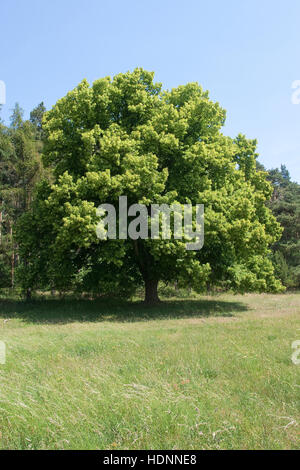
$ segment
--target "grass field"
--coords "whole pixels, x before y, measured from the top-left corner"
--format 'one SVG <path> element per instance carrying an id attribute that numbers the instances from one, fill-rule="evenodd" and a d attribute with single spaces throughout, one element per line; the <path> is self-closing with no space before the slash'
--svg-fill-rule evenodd
<path id="1" fill-rule="evenodd" d="M 98 301 L 47 300 L 28 303 L 0 300 L 0 340 L 5 341 L 7 350 L 6 364 L 0 366 L 0 448 L 8 449 L 299 449 L 300 399 L 300 367 L 291 362 L 291 343 L 300 338 L 300 293 L 279 295 L 209 296 L 183 300 L 171 299 L 153 309 L 138 302 L 128 303 Z"/>

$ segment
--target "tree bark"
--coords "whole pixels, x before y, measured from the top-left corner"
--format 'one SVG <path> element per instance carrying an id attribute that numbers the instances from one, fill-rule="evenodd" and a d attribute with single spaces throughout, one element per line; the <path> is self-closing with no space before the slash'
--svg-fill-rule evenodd
<path id="1" fill-rule="evenodd" d="M 148 305 L 154 305 L 160 302 L 158 294 L 158 280 L 152 278 L 151 273 L 151 262 L 153 262 L 152 258 L 143 247 L 142 245 L 138 243 L 138 240 L 134 240 L 133 242 L 137 263 L 139 267 L 145 286 L 145 296 L 144 303 Z"/>
<path id="2" fill-rule="evenodd" d="M 32 297 L 32 293 L 31 288 L 28 288 L 26 291 L 26 301 L 30 301 Z"/>
<path id="3" fill-rule="evenodd" d="M 160 300 L 158 294 L 158 281 L 156 280 L 152 280 L 146 279 L 148 280 L 144 280 L 145 286 L 145 301 L 144 299 L 145 304 L 150 305 L 154 305 L 160 302 Z"/>

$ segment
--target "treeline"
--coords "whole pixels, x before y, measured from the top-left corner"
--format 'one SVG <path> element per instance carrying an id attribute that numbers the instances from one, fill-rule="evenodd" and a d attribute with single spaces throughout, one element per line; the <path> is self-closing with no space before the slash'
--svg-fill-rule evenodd
<path id="1" fill-rule="evenodd" d="M 30 114 L 30 120 L 24 120 L 22 110 L 17 103 L 12 113 L 9 127 L 0 120 L 0 288 L 15 288 L 22 284 L 18 276 L 18 266 L 20 262 L 18 246 L 16 242 L 15 231 L 16 223 L 21 214 L 30 210 L 35 184 L 43 179 L 51 180 L 51 171 L 43 167 L 42 161 L 43 139 L 42 118 L 46 110 L 44 104 L 40 103 Z M 276 274 L 286 288 L 300 288 L 300 185 L 292 181 L 289 173 L 285 166 L 276 169 L 266 170 L 261 164 L 257 162 L 258 169 L 267 171 L 267 177 L 273 186 L 274 190 L 271 200 L 267 204 L 284 229 L 281 239 L 272 248 L 272 259 Z M 22 260 L 23 267 L 27 260 Z M 26 295 L 30 296 L 30 288 Z"/>
<path id="2" fill-rule="evenodd" d="M 50 173 L 44 170 L 41 159 L 43 145 L 42 140 L 42 118 L 45 111 L 44 103 L 41 103 L 30 113 L 30 120 L 24 120 L 23 111 L 17 103 L 14 108 L 10 119 L 10 127 L 0 121 L 0 288 L 13 288 L 18 286 L 17 269 L 19 262 L 19 256 L 18 245 L 15 239 L 15 228 L 18 218 L 30 208 L 35 184 L 44 177 L 49 178 Z"/>
<path id="3" fill-rule="evenodd" d="M 286 167 L 283 164 L 280 169 L 273 169 L 268 171 L 268 178 L 274 187 L 274 191 L 271 200 L 268 204 L 278 221 L 284 229 L 281 239 L 272 247 L 273 255 L 273 262 L 277 276 L 287 288 L 300 288 L 300 186 L 298 183 L 291 181 L 290 175 Z"/>

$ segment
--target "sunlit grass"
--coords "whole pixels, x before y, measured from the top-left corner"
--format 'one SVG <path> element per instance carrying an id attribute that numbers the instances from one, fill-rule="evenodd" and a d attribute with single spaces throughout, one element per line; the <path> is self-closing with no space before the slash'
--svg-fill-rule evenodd
<path id="1" fill-rule="evenodd" d="M 291 343 L 300 337 L 300 293 L 280 295 L 260 295 L 204 297 L 183 300 L 169 299 L 163 304 L 154 308 L 146 307 L 138 302 L 130 303 L 111 301 L 35 301 L 28 303 L 0 300 L 0 340 L 5 341 L 7 348 L 7 360 L 5 365 L 0 365 L 0 447 L 6 449 L 235 449 L 278 449 L 299 448 L 300 398 L 300 367 L 291 362 Z"/>

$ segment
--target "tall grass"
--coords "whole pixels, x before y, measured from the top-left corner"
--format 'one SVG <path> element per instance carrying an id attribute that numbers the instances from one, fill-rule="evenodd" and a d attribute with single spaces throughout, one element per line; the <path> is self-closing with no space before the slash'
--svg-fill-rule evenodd
<path id="1" fill-rule="evenodd" d="M 100 300 L 36 300 L 29 303 L 13 300 L 0 300 L 0 340 L 5 341 L 7 349 L 6 365 L 0 365 L 0 447 L 6 449 L 273 449 L 299 449 L 300 393 L 300 367 L 291 362 L 291 343 L 300 337 L 300 293 L 284 295 L 260 295 L 204 297 L 180 300 L 169 299 L 155 308 L 146 307 L 139 302 L 123 302 Z"/>

